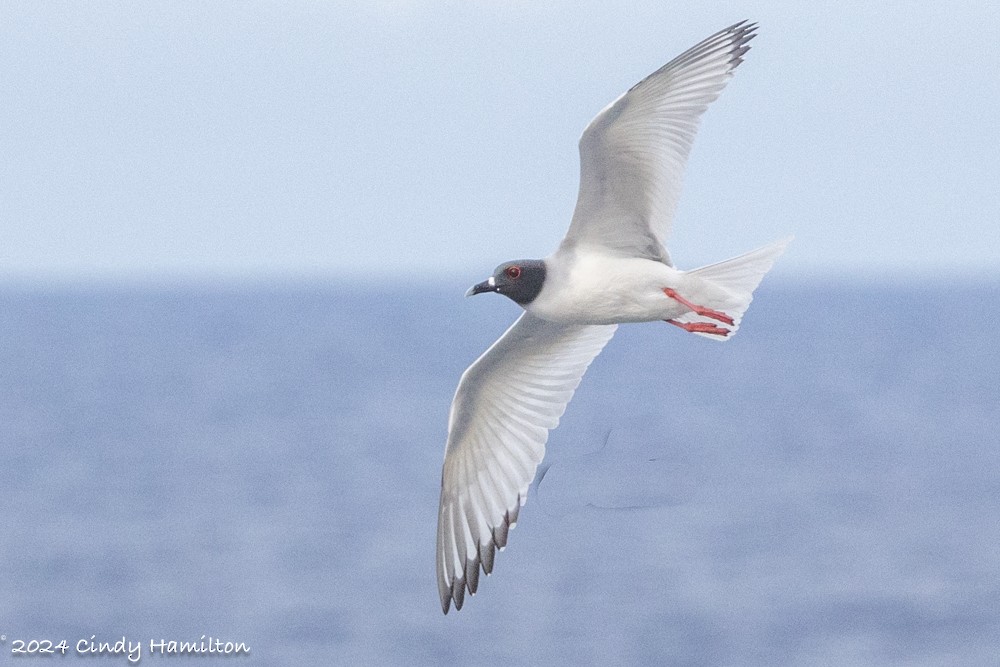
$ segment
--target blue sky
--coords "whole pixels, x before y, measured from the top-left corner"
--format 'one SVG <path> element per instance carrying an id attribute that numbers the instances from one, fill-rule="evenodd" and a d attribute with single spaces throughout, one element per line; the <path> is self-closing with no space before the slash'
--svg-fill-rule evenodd
<path id="1" fill-rule="evenodd" d="M 689 269 L 794 233 L 796 240 L 778 267 L 785 275 L 928 276 L 1000 272 L 1000 12 L 988 2 L 941 3 L 609 2 L 466 2 L 384 0 L 380 2 L 84 3 L 4 2 L 0 14 L 0 279 L 235 277 L 482 276 L 501 260 L 548 255 L 566 231 L 577 191 L 579 133 L 598 110 L 638 80 L 710 33 L 746 17 L 761 22 L 760 33 L 744 65 L 705 117 L 693 151 L 670 247 L 678 266 Z"/>

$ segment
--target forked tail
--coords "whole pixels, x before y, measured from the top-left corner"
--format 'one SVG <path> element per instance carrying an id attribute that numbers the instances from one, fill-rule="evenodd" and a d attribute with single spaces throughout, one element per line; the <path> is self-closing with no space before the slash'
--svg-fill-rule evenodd
<path id="1" fill-rule="evenodd" d="M 704 293 L 704 305 L 725 314 L 734 321 L 725 328 L 730 332 L 726 335 L 704 332 L 689 328 L 693 333 L 717 340 L 726 340 L 738 329 L 743 315 L 752 301 L 753 292 L 792 239 L 790 237 L 731 259 L 689 271 L 687 275 L 694 279 L 693 291 Z M 689 324 L 713 321 L 695 313 L 691 312 L 675 319 L 676 323 Z"/>

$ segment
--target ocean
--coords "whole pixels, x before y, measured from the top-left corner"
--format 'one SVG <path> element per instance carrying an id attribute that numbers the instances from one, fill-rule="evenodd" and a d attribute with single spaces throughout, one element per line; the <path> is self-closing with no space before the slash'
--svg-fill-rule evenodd
<path id="1" fill-rule="evenodd" d="M 93 664 L 136 664 L 113 645 L 140 644 L 140 664 L 272 664 L 990 665 L 1000 662 L 1000 364 L 994 329 L 1000 283 L 859 283 L 767 279 L 734 339 L 720 344 L 660 323 L 624 326 L 589 370 L 548 446 L 544 469 L 493 572 L 461 611 L 442 616 L 433 573 L 436 514 L 448 409 L 460 373 L 516 318 L 517 306 L 493 295 L 462 299 L 465 284 L 146 285 L 0 288 L 0 664 Z M 37 656 L 46 641 L 65 646 L 66 658 L 15 659 L 17 648 Z M 169 652 L 170 642 L 221 648 L 214 653 Z"/>

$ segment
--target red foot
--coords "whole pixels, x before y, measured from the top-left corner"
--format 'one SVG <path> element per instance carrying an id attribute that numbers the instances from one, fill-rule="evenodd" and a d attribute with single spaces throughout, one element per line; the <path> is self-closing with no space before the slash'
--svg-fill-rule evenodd
<path id="1" fill-rule="evenodd" d="M 734 325 L 734 320 L 725 313 L 692 303 L 680 295 L 671 288 L 663 288 L 663 292 L 669 297 L 677 301 L 699 315 L 720 321 L 729 325 Z"/>
<path id="2" fill-rule="evenodd" d="M 696 333 L 702 333 L 718 335 L 725 337 L 729 335 L 732 331 L 707 322 L 682 322 L 675 320 L 664 320 L 665 322 L 679 327 L 689 332 Z"/>

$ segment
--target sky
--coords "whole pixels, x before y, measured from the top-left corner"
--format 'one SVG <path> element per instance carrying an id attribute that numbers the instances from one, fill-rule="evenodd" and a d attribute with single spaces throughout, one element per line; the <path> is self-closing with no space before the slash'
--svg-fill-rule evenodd
<path id="1" fill-rule="evenodd" d="M 761 24 L 746 61 L 704 118 L 691 158 L 669 248 L 678 267 L 691 269 L 793 234 L 796 239 L 775 272 L 859 278 L 1000 275 L 1000 12 L 994 3 L 826 2 L 467 2 L 436 0 L 246 2 L 3 2 L 0 16 L 0 280 L 322 278 L 426 281 L 458 275 L 479 281 L 504 259 L 549 255 L 566 231 L 577 195 L 579 134 L 594 115 L 628 87 L 707 35 L 746 17 Z"/>

